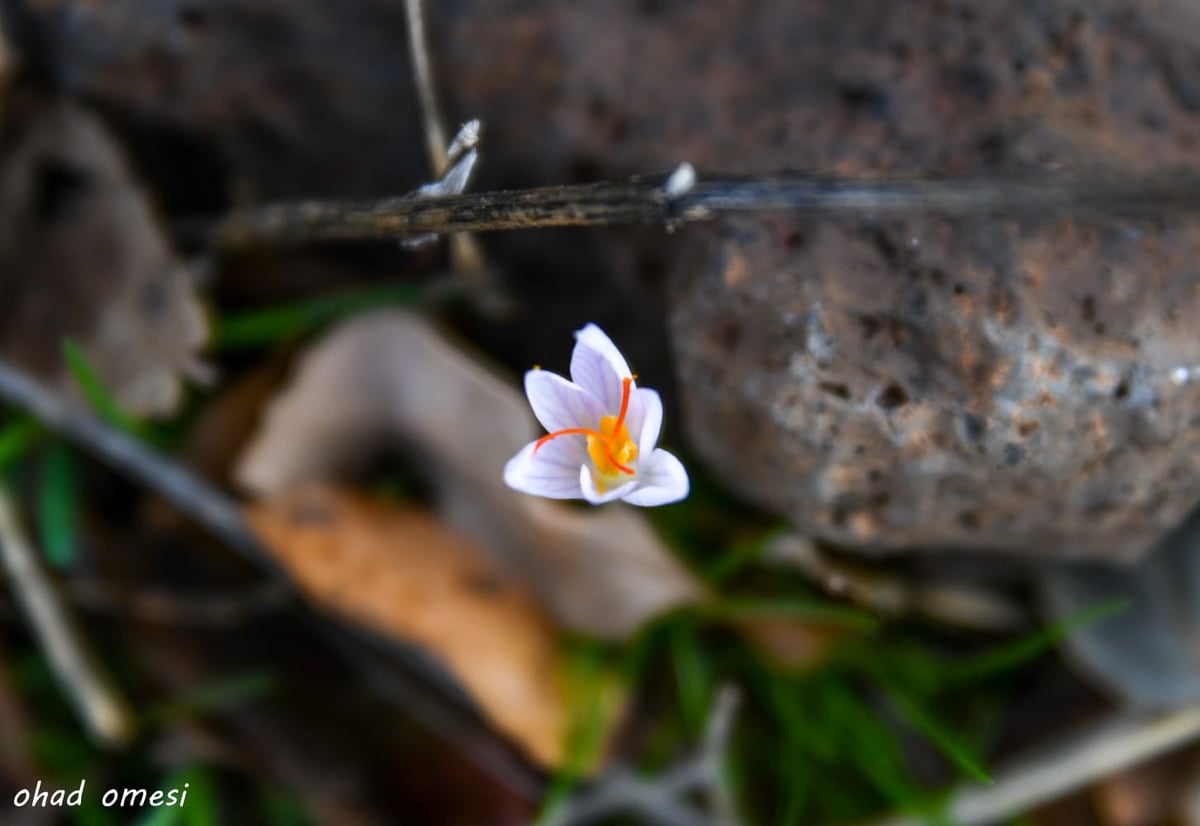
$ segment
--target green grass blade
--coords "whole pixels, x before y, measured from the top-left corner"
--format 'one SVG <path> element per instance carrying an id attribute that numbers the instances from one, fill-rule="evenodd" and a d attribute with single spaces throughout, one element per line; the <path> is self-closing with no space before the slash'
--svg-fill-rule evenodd
<path id="1" fill-rule="evenodd" d="M 186 783 L 188 795 L 185 804 L 180 807 L 186 826 L 216 826 L 220 821 L 217 815 L 217 801 L 210 772 L 204 766 L 194 765 L 172 777 L 172 784 L 165 787 L 183 789 Z"/>
<path id="2" fill-rule="evenodd" d="M 947 668 L 943 675 L 945 681 L 957 684 L 973 682 L 1011 670 L 1045 652 L 1079 628 L 1120 613 L 1127 609 L 1127 602 L 1121 598 L 1115 598 L 1091 606 L 1070 617 L 979 655 L 965 659 Z"/>
<path id="3" fill-rule="evenodd" d="M 710 583 L 717 585 L 726 581 L 759 558 L 774 539 L 789 530 L 788 526 L 779 526 L 747 541 L 736 545 L 718 559 L 708 570 L 705 577 Z"/>
<path id="4" fill-rule="evenodd" d="M 183 817 L 181 808 L 176 807 L 163 807 L 159 808 L 150 808 L 144 816 L 136 822 L 136 826 L 176 826 L 181 823 Z"/>
<path id="5" fill-rule="evenodd" d="M 271 695 L 278 688 L 275 675 L 267 671 L 258 670 L 234 676 L 192 689 L 153 707 L 145 712 L 144 717 L 149 724 L 159 724 L 173 722 L 181 719 L 235 708 Z"/>
<path id="6" fill-rule="evenodd" d="M 24 417 L 13 422 L 0 431 L 0 474 L 6 473 L 14 464 L 30 452 L 45 436 L 45 432 L 38 422 L 32 418 Z"/>
<path id="7" fill-rule="evenodd" d="M 62 442 L 54 442 L 49 445 L 42 458 L 37 513 L 40 543 L 44 554 L 52 565 L 61 569 L 69 566 L 75 559 L 77 547 L 76 540 L 76 520 L 78 500 L 73 458 L 69 449 Z"/>
<path id="8" fill-rule="evenodd" d="M 839 727 L 844 733 L 844 739 L 853 746 L 842 755 L 855 764 L 865 780 L 894 805 L 911 812 L 922 808 L 921 793 L 909 774 L 896 735 L 878 716 L 875 711 L 866 705 L 850 687 L 831 682 L 822 693 L 822 714 L 828 715 L 830 724 Z"/>
<path id="9" fill-rule="evenodd" d="M 705 725 L 713 687 L 713 675 L 694 626 L 681 617 L 676 625 L 669 630 L 669 653 L 676 680 L 681 712 L 686 730 L 691 736 L 698 736 Z"/>
<path id="10" fill-rule="evenodd" d="M 215 801 L 209 772 L 202 766 L 193 763 L 167 777 L 159 788 L 164 792 L 175 790 L 187 793 L 182 805 L 168 806 L 164 805 L 157 808 L 147 807 L 142 817 L 136 821 L 136 826 L 215 826 L 218 822 Z"/>
<path id="11" fill-rule="evenodd" d="M 316 826 L 316 822 L 299 796 L 292 792 L 267 786 L 260 791 L 259 796 L 260 808 L 271 826 Z"/>
<path id="12" fill-rule="evenodd" d="M 536 824 L 552 823 L 558 810 L 568 798 L 577 781 L 588 772 L 599 758 L 616 704 L 616 693 L 622 689 L 607 665 L 604 649 L 599 644 L 578 640 L 568 650 L 566 682 L 573 694 L 577 691 L 581 694 L 571 706 L 577 711 L 567 736 L 566 752 L 562 765 L 555 774 L 545 795 Z"/>
<path id="13" fill-rule="evenodd" d="M 227 314 L 217 322 L 215 339 L 219 348 L 227 351 L 259 348 L 310 333 L 316 329 L 347 315 L 383 306 L 410 306 L 423 295 L 422 287 L 388 285 L 372 287 L 287 305 Z"/>
<path id="14" fill-rule="evenodd" d="M 122 408 L 113 395 L 105 386 L 80 347 L 70 339 L 64 339 L 62 346 L 65 359 L 75 380 L 96 413 L 106 421 L 130 435 L 143 439 L 147 438 L 148 434 L 144 427 L 132 416 Z"/>
<path id="15" fill-rule="evenodd" d="M 898 690 L 892 688 L 885 690 L 885 695 L 893 709 L 904 722 L 927 739 L 932 745 L 965 774 L 978 782 L 990 784 L 993 780 L 971 754 L 971 749 L 947 727 L 941 724 L 929 710 Z"/>

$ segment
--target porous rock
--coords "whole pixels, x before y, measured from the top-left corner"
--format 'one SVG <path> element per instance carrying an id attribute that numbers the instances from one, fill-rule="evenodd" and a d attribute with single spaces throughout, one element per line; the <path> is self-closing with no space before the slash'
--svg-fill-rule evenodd
<path id="1" fill-rule="evenodd" d="M 1026 220 L 933 219 L 793 224 L 739 222 L 700 242 L 674 282 L 672 327 L 691 441 L 732 486 L 818 536 L 861 548 L 981 548 L 1126 559 L 1143 551 L 1194 507 L 1200 434 L 1194 366 L 1198 363 L 1200 224 L 1172 218 L 1140 223 L 1046 217 Z M 1156 164 L 1186 164 L 1200 125 L 1179 66 L 1196 66 L 1200 41 L 1184 42 L 1130 4 L 1062 2 L 1021 10 L 992 3 L 958 4 L 939 16 L 870 36 L 848 24 L 862 39 L 840 65 L 845 77 L 861 77 L 851 101 L 871 102 L 876 129 L 853 129 L 840 150 L 844 164 L 1031 172 L 1049 169 L 1143 172 Z M 1154 13 L 1179 20 L 1184 7 L 1164 2 Z M 922 48 L 922 35 L 942 45 L 933 51 Z"/>
<path id="2" fill-rule="evenodd" d="M 1200 439 L 1199 339 L 1200 227 L 1084 224 L 1068 218 L 1025 222 L 929 220 L 876 226 L 824 222 L 799 229 L 745 222 L 727 228 L 721 239 L 698 247 L 689 267 L 681 266 L 672 319 L 683 404 L 693 445 L 735 490 L 777 511 L 811 534 L 861 548 L 979 548 L 1124 558 L 1137 554 L 1178 523 L 1195 502 Z"/>

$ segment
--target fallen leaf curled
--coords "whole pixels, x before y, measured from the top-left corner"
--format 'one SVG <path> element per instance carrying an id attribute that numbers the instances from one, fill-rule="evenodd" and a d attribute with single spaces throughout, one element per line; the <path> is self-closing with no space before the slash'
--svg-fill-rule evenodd
<path id="1" fill-rule="evenodd" d="M 306 482 L 326 480 L 352 472 L 374 456 L 403 449 L 435 486 L 438 509 L 449 524 L 502 556 L 508 566 L 528 581 L 562 626 L 607 638 L 623 638 L 656 614 L 703 597 L 703 589 L 677 561 L 641 514 L 619 503 L 588 511 L 515 493 L 504 485 L 501 474 L 508 459 L 540 432 L 520 392 L 443 339 L 432 327 L 413 315 L 393 310 L 359 316 L 335 328 L 302 357 L 294 380 L 271 407 L 237 467 L 236 478 L 254 493 L 271 496 Z"/>
<path id="2" fill-rule="evenodd" d="M 1200 515 L 1196 513 L 1145 558 L 1132 565 L 1117 566 L 1091 563 L 1058 566 L 1043 574 L 1040 585 L 1049 621 L 1068 621 L 1105 604 L 1123 603 L 1123 609 L 1105 618 L 1085 624 L 1063 640 L 1064 652 L 1083 674 L 1132 705 L 1148 708 L 1167 708 L 1200 701 Z"/>
<path id="3" fill-rule="evenodd" d="M 543 766 L 559 765 L 570 719 L 561 682 L 563 668 L 554 631 L 534 597 L 519 583 L 504 575 L 483 550 L 445 527 L 434 516 L 422 510 L 371 501 L 348 492 L 322 487 L 306 487 L 250 507 L 248 515 L 254 528 L 300 585 L 318 604 L 367 627 L 418 644 L 448 666 L 498 728 Z"/>
<path id="4" fill-rule="evenodd" d="M 134 413 L 150 415 L 172 412 L 181 397 L 180 374 L 202 379 L 206 371 L 196 354 L 207 338 L 207 322 L 184 269 L 158 225 L 147 200 L 134 181 L 117 145 L 97 118 L 73 103 L 52 101 L 11 126 L 18 136 L 0 163 L 0 297 L 6 310 L 6 322 L 0 330 L 0 356 L 59 384 L 65 390 L 79 396 L 61 353 L 65 337 L 78 342 L 102 381 L 122 406 Z"/>

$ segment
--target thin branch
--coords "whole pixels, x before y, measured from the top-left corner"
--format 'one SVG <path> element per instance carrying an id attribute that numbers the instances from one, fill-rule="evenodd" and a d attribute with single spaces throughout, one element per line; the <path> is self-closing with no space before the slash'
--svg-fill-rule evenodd
<path id="1" fill-rule="evenodd" d="M 130 618 L 143 623 L 229 628 L 284 607 L 294 600 L 296 593 L 290 582 L 278 579 L 269 579 L 243 592 L 207 594 L 181 594 L 160 590 L 129 590 L 99 581 L 70 579 L 63 584 L 67 597 L 74 603 L 86 609 Z"/>
<path id="2" fill-rule="evenodd" d="M 969 785 L 954 794 L 943 814 L 944 821 L 969 826 L 1001 822 L 1080 789 L 1102 778 L 1200 738 L 1200 706 L 1191 706 L 1162 714 L 1122 714 L 1088 728 L 1051 748 L 1032 754 L 998 773 L 990 786 Z M 926 821 L 911 816 L 878 821 L 874 826 L 918 826 Z"/>
<path id="3" fill-rule="evenodd" d="M 1121 215 L 1200 210 L 1200 177 L 1184 174 L 1150 179 L 1076 177 L 920 179 L 916 178 L 856 178 L 817 176 L 697 180 L 679 195 L 667 186 L 674 176 L 524 190 L 468 194 L 439 198 L 419 198 L 416 194 L 368 202 L 304 202 L 264 206 L 231 213 L 212 230 L 211 242 L 222 248 L 319 241 L 354 241 L 398 237 L 412 234 L 629 224 L 674 225 L 739 215 L 767 214 L 841 216 L 876 216 L 934 213 L 953 215 L 1096 212 Z"/>
<path id="4" fill-rule="evenodd" d="M 0 360 L 0 400 L 31 415 L 49 429 L 82 446 L 110 465 L 124 472 L 161 495 L 261 568 L 279 574 L 278 566 L 248 526 L 238 505 L 219 490 L 160 453 L 75 406 L 9 363 Z"/>
<path id="5" fill-rule="evenodd" d="M 429 39 L 423 0 L 404 0 L 411 56 L 429 162 L 434 178 L 442 177 L 454 161 L 453 153 L 454 145 L 447 149 L 445 121 L 438 102 L 429 47 Z M 450 240 L 451 261 L 455 271 L 466 273 L 481 273 L 484 269 L 484 259 L 482 251 L 473 237 L 467 234 L 454 234 Z"/>
<path id="6" fill-rule="evenodd" d="M 717 693 L 699 751 L 657 777 L 643 779 L 627 771 L 616 771 L 598 781 L 590 791 L 564 803 L 550 821 L 553 826 L 582 826 L 623 813 L 636 814 L 648 822 L 669 826 L 736 826 L 738 821 L 724 766 L 740 697 L 735 687 L 725 686 Z M 708 800 L 710 811 L 703 813 L 687 802 L 687 796 L 702 791 Z"/>
<path id="7" fill-rule="evenodd" d="M 769 542 L 762 558 L 764 563 L 796 569 L 829 593 L 889 617 L 922 616 L 944 624 L 977 630 L 1010 631 L 1026 628 L 1029 624 L 1027 613 L 1004 595 L 963 582 L 922 582 L 890 572 L 876 570 L 835 559 L 824 552 L 811 539 L 789 531 Z"/>
<path id="8" fill-rule="evenodd" d="M 81 634 L 73 623 L 50 578 L 42 566 L 41 558 L 24 535 L 9 493 L 0 488 L 0 553 L 19 603 L 41 645 L 52 670 L 90 735 L 100 744 L 114 746 L 127 742 L 133 734 L 134 720 L 128 706 L 90 652 Z"/>
<path id="9" fill-rule="evenodd" d="M 126 589 L 107 582 L 90 579 L 68 578 L 60 582 L 60 589 L 69 603 L 85 611 L 104 614 L 142 623 L 167 626 L 189 626 L 213 628 L 232 628 L 257 618 L 289 607 L 295 600 L 296 592 L 290 583 L 280 580 L 266 580 L 240 592 L 199 594 L 183 594 L 161 589 Z M 14 607 L 6 601 L 0 601 L 0 621 L 9 621 L 17 617 Z"/>
<path id="10" fill-rule="evenodd" d="M 442 177 L 447 167 L 447 146 L 444 122 L 436 94 L 431 60 L 429 55 L 427 31 L 422 0 L 405 0 L 404 4 L 408 33 L 410 53 L 426 145 L 426 151 L 434 178 Z"/>

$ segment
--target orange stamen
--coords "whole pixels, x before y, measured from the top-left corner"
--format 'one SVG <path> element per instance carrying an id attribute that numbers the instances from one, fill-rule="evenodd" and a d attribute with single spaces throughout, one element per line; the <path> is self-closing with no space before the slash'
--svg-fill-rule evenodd
<path id="1" fill-rule="evenodd" d="M 623 378 L 622 400 L 616 424 L 614 427 L 614 432 L 619 430 L 624 423 L 630 402 L 632 378 Z"/>
<path id="2" fill-rule="evenodd" d="M 631 468 L 618 462 L 613 455 L 612 435 L 619 432 L 624 424 L 630 402 L 632 378 L 623 378 L 622 401 L 616 422 L 612 429 L 612 434 L 606 435 L 601 432 L 586 428 L 568 428 L 549 433 L 538 439 L 533 450 L 534 455 L 545 444 L 554 439 L 564 435 L 576 434 L 596 437 L 604 447 L 604 455 L 612 465 L 620 471 L 628 475 L 634 475 L 635 471 Z"/>
<path id="3" fill-rule="evenodd" d="M 536 453 L 539 448 L 544 444 L 563 435 L 576 434 L 589 435 L 594 436 L 603 440 L 607 439 L 602 434 L 594 430 L 583 428 L 569 428 L 549 433 L 538 439 L 535 445 L 533 453 Z"/>
<path id="4" fill-rule="evenodd" d="M 606 456 L 611 463 L 619 470 L 628 475 L 633 475 L 635 470 L 617 462 L 610 452 L 606 450 Z"/>

